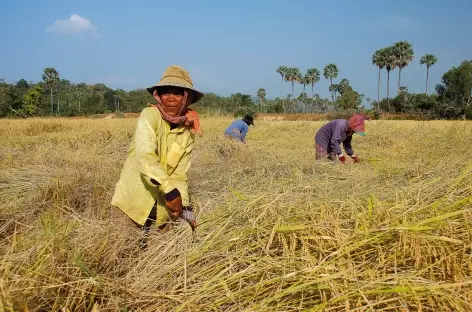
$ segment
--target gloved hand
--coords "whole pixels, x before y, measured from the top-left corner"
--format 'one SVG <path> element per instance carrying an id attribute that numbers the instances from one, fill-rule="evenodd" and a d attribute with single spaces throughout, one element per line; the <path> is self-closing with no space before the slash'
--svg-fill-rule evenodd
<path id="1" fill-rule="evenodd" d="M 193 212 L 193 208 L 190 206 L 184 206 L 183 209 L 181 217 L 182 219 L 187 221 L 190 225 L 192 229 L 193 232 L 197 226 L 196 218 Z"/>
<path id="2" fill-rule="evenodd" d="M 344 165 L 346 160 L 346 159 L 344 155 L 342 155 L 337 158 L 339 158 L 339 162 L 340 160 Z"/>
<path id="3" fill-rule="evenodd" d="M 171 210 L 173 216 L 177 218 L 181 216 L 182 212 L 182 198 L 180 193 L 178 189 L 174 187 L 174 189 L 165 195 L 167 208 L 168 206 L 169 210 Z"/>
<path id="4" fill-rule="evenodd" d="M 360 160 L 358 156 L 354 155 L 350 157 L 353 159 L 354 163 L 356 163 L 360 162 Z"/>

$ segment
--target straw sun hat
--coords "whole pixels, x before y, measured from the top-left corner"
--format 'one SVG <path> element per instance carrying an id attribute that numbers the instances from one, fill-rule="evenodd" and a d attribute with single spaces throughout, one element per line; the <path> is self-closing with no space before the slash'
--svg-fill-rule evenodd
<path id="1" fill-rule="evenodd" d="M 184 88 L 192 91 L 194 95 L 193 98 L 192 103 L 198 102 L 204 95 L 202 92 L 196 90 L 193 86 L 192 80 L 189 73 L 185 69 L 181 67 L 176 65 L 172 65 L 167 68 L 163 74 L 160 81 L 154 85 L 145 89 L 152 95 L 154 90 L 158 89 L 162 87 L 171 86 Z"/>

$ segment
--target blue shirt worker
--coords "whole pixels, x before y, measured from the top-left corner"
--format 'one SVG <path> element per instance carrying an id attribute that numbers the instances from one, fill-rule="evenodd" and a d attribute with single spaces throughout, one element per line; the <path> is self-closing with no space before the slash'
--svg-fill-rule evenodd
<path id="1" fill-rule="evenodd" d="M 233 123 L 225 130 L 225 134 L 242 142 L 246 144 L 245 139 L 249 129 L 249 125 L 254 125 L 253 117 L 249 115 L 245 115 L 243 119 L 233 121 Z"/>

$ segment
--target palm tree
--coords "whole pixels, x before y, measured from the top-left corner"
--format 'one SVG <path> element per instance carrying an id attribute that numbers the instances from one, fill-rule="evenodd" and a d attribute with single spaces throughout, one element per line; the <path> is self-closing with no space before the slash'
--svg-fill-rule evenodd
<path id="1" fill-rule="evenodd" d="M 305 93 L 307 83 L 308 84 L 309 84 L 308 80 L 310 79 L 306 76 L 308 75 L 306 75 L 302 77 L 300 81 L 300 84 L 304 85 L 303 86 L 303 93 Z"/>
<path id="2" fill-rule="evenodd" d="M 428 90 L 428 86 L 429 70 L 430 67 L 437 63 L 437 59 L 434 55 L 430 54 L 426 54 L 421 58 L 420 63 L 421 64 L 425 64 L 427 68 L 426 81 L 426 90 L 425 94 L 427 94 Z"/>
<path id="3" fill-rule="evenodd" d="M 53 113 L 53 108 L 54 104 L 53 103 L 53 89 L 58 85 L 60 78 L 59 79 L 59 74 L 56 70 L 55 68 L 45 68 L 42 77 L 43 81 L 44 81 L 50 90 L 51 106 L 51 117 Z"/>
<path id="4" fill-rule="evenodd" d="M 376 51 L 372 57 L 372 64 L 377 66 L 379 70 L 378 71 L 378 104 L 380 101 L 380 87 L 381 69 L 383 69 L 384 68 L 386 64 L 386 59 L 385 61 L 383 50 L 385 49 L 380 49 Z"/>
<path id="5" fill-rule="evenodd" d="M 265 89 L 261 88 L 257 91 L 257 97 L 259 98 L 260 102 L 260 112 L 262 112 L 262 107 L 264 99 L 265 99 L 266 93 Z"/>
<path id="6" fill-rule="evenodd" d="M 277 73 L 281 75 L 282 79 L 283 81 L 286 74 L 288 68 L 285 66 L 280 66 L 276 71 Z"/>
<path id="7" fill-rule="evenodd" d="M 285 66 L 279 66 L 277 70 L 276 71 L 281 77 L 282 78 L 282 82 L 283 82 L 285 77 L 287 73 L 288 68 Z"/>
<path id="8" fill-rule="evenodd" d="M 401 73 L 402 69 L 406 67 L 412 61 L 414 57 L 414 53 L 412 45 L 409 42 L 405 41 L 399 41 L 394 44 L 393 49 L 395 57 L 396 65 L 399 69 L 398 82 L 398 86 L 397 90 L 399 94 L 399 92 L 401 84 Z"/>
<path id="9" fill-rule="evenodd" d="M 332 91 L 332 100 L 335 101 L 335 89 L 333 88 L 333 84 L 332 80 L 338 76 L 338 69 L 336 65 L 332 63 L 327 65 L 326 66 L 324 69 L 324 75 L 325 79 L 330 79 L 330 91 Z"/>
<path id="10" fill-rule="evenodd" d="M 389 48 L 382 49 L 382 53 L 385 60 L 385 67 L 387 71 L 387 99 L 389 106 L 389 111 L 390 111 L 389 90 L 389 80 L 390 70 L 391 72 L 395 68 L 397 64 L 395 55 L 393 49 L 393 47 L 387 47 Z"/>
<path id="11" fill-rule="evenodd" d="M 279 66 L 279 67 L 276 71 L 277 73 L 281 75 L 282 79 L 282 92 L 283 90 L 283 82 L 286 80 L 284 79 L 287 73 L 288 69 L 286 66 Z M 284 112 L 285 114 L 285 98 L 282 98 Z"/>
<path id="12" fill-rule="evenodd" d="M 336 97 L 336 93 L 338 90 L 338 84 L 332 84 L 329 86 L 329 90 L 332 94 L 333 92 Z"/>
<path id="13" fill-rule="evenodd" d="M 298 100 L 298 101 L 302 103 L 303 105 L 304 103 L 304 109 L 305 111 L 303 112 L 307 113 L 308 109 L 308 105 L 309 99 L 306 93 L 304 92 L 303 92 L 299 95 Z M 303 108 L 302 109 L 303 111 Z"/>
<path id="14" fill-rule="evenodd" d="M 338 93 L 342 95 L 346 89 L 351 87 L 348 79 L 343 78 L 339 83 L 339 84 L 336 85 L 336 89 L 335 89 Z"/>
<path id="15" fill-rule="evenodd" d="M 320 72 L 315 68 L 311 68 L 309 69 L 308 69 L 306 74 L 305 77 L 307 84 L 311 84 L 312 90 L 312 99 L 314 95 L 313 88 L 314 90 L 314 84 L 320 81 Z"/>
<path id="16" fill-rule="evenodd" d="M 285 77 L 285 81 L 291 82 L 292 84 L 292 95 L 294 98 L 294 83 L 297 82 L 301 82 L 302 78 L 301 74 L 298 68 L 288 68 Z"/>

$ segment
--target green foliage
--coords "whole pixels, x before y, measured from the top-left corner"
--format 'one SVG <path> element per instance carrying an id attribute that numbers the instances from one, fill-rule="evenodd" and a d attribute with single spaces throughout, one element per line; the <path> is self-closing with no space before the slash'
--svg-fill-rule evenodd
<path id="1" fill-rule="evenodd" d="M 326 65 L 324 69 L 324 75 L 325 79 L 332 79 L 337 77 L 338 75 L 339 70 L 335 64 L 331 63 L 331 64 Z"/>
<path id="2" fill-rule="evenodd" d="M 247 114 L 254 116 L 257 112 L 257 108 L 253 101 L 251 97 L 251 95 L 239 93 L 235 93 L 237 94 L 232 94 L 228 100 L 229 102 L 230 107 L 232 107 L 233 115 L 235 117 L 242 117 Z"/>
<path id="3" fill-rule="evenodd" d="M 396 65 L 399 69 L 398 74 L 398 89 L 400 89 L 401 83 L 401 70 L 407 66 L 413 60 L 414 56 L 414 52 L 412 46 L 409 42 L 405 41 L 398 41 L 400 42 L 396 42 L 392 48 L 393 53 L 395 57 L 395 61 Z"/>
<path id="4" fill-rule="evenodd" d="M 287 75 L 288 67 L 284 66 L 280 66 L 276 71 L 277 73 L 281 75 L 283 81 L 285 78 L 286 73 Z"/>
<path id="5" fill-rule="evenodd" d="M 314 84 L 320 81 L 320 73 L 318 69 L 314 68 L 309 68 L 311 69 L 308 69 L 306 74 L 305 77 L 305 82 L 310 85 L 311 85 L 312 91 L 312 98 L 314 95 L 313 91 L 314 87 Z"/>
<path id="6" fill-rule="evenodd" d="M 372 117 L 370 117 L 374 120 L 378 120 L 382 117 L 381 116 L 382 111 L 378 109 L 373 109 L 372 112 Z"/>
<path id="7" fill-rule="evenodd" d="M 432 115 L 427 118 L 423 117 L 419 119 L 429 119 L 433 117 L 433 115 L 437 117 L 441 117 L 441 110 L 437 110 L 440 104 L 437 95 L 428 95 L 423 93 L 419 94 L 411 94 L 406 91 L 401 91 L 396 97 L 390 100 L 391 107 L 395 113 L 408 113 L 419 114 L 425 116 L 425 114 Z M 389 103 L 387 99 L 383 99 L 380 103 L 380 108 L 385 111 L 389 110 L 388 109 Z"/>
<path id="8" fill-rule="evenodd" d="M 381 50 L 382 56 L 382 57 L 385 61 L 385 67 L 388 73 L 389 72 L 397 67 L 397 62 L 395 52 L 396 51 L 392 48 L 394 47 L 388 47 Z"/>
<path id="9" fill-rule="evenodd" d="M 386 61 L 384 49 L 379 49 L 373 54 L 372 59 L 372 64 L 382 69 L 386 66 Z"/>
<path id="10" fill-rule="evenodd" d="M 24 116 L 28 117 L 36 114 L 38 110 L 38 106 L 40 105 L 43 91 L 41 87 L 42 86 L 36 86 L 36 87 L 29 90 L 26 94 L 22 103 L 20 111 Z"/>
<path id="11" fill-rule="evenodd" d="M 14 89 L 12 85 L 8 84 L 2 80 L 1 82 L 0 80 L 0 117 L 4 117 L 6 116 L 11 112 L 10 107 L 14 106 L 14 104 L 18 102 L 18 98 L 14 91 Z"/>
<path id="12" fill-rule="evenodd" d="M 436 90 L 441 100 L 451 106 L 451 107 L 459 109 L 462 115 L 466 115 L 468 118 L 472 117 L 472 61 L 463 61 L 459 67 L 454 67 L 442 75 L 442 84 L 436 87 Z"/>
<path id="13" fill-rule="evenodd" d="M 23 79 L 21 79 L 14 85 L 14 89 L 16 93 L 20 99 L 23 99 L 27 92 L 30 87 L 27 81 Z"/>
<path id="14" fill-rule="evenodd" d="M 266 112 L 269 113 L 283 113 L 284 111 L 284 100 L 279 98 L 274 99 L 276 100 L 271 100 L 267 101 L 266 106 Z"/>
<path id="15" fill-rule="evenodd" d="M 154 102 L 153 97 L 144 89 L 138 89 L 127 92 L 121 89 L 112 89 L 101 83 L 90 85 L 84 83 L 74 84 L 68 80 L 59 78 L 59 73 L 53 68 L 45 68 L 42 82 L 30 83 L 22 79 L 12 85 L 0 79 L 0 117 L 15 116 L 45 115 L 53 111 L 59 116 L 96 115 L 115 111 L 121 116 L 121 112 L 139 112 L 150 102 Z M 206 92 L 202 100 L 193 107 L 203 114 L 220 114 L 241 116 L 258 112 L 277 113 L 326 113 L 332 111 L 361 109 L 364 96 L 353 90 L 347 78 L 336 84 L 331 80 L 337 77 L 339 72 L 336 64 L 329 64 L 324 69 L 323 76 L 331 81 L 329 89 L 333 98 L 331 102 L 313 93 L 313 85 L 320 80 L 320 72 L 315 68 L 310 68 L 303 77 L 298 68 L 281 66 L 276 70 L 283 80 L 292 84 L 292 93 L 285 98 L 267 99 L 266 89 L 260 88 L 254 98 L 247 94 L 235 93 L 228 97 Z M 431 116 L 435 118 L 459 118 L 463 116 L 472 117 L 472 61 L 465 61 L 458 67 L 454 67 L 442 76 L 442 83 L 436 87 L 436 95 L 410 94 L 406 88 L 400 86 L 398 95 L 388 101 L 389 92 L 387 87 L 387 98 L 371 104 L 379 111 L 389 111 L 398 113 L 419 114 Z M 412 60 L 412 47 L 401 41 L 393 46 L 377 50 L 372 57 L 372 63 L 380 69 L 387 69 L 387 83 L 390 71 L 398 67 L 407 65 Z M 297 96 L 294 91 L 295 82 L 312 86 L 311 98 L 305 91 Z M 428 69 L 438 61 L 433 54 L 426 54 L 421 58 L 420 63 L 426 65 Z"/>
<path id="16" fill-rule="evenodd" d="M 47 87 L 48 87 L 50 91 L 51 109 L 51 115 L 53 114 L 54 108 L 53 95 L 53 91 L 56 87 L 59 84 L 60 80 L 59 74 L 55 68 L 46 68 L 43 73 L 42 78 Z"/>
<path id="17" fill-rule="evenodd" d="M 434 55 L 430 54 L 425 54 L 421 59 L 419 64 L 426 65 L 427 69 L 426 78 L 426 89 L 425 93 L 428 93 L 428 85 L 429 71 L 430 67 L 437 63 L 437 59 Z"/>
<path id="18" fill-rule="evenodd" d="M 332 63 L 327 65 L 326 65 L 324 69 L 324 75 L 325 79 L 329 79 L 330 81 L 330 85 L 329 89 L 332 94 L 332 101 L 334 102 L 336 99 L 336 88 L 333 84 L 333 79 L 337 77 L 339 71 L 336 65 Z"/>
<path id="19" fill-rule="evenodd" d="M 359 108 L 361 104 L 361 97 L 359 93 L 353 90 L 351 86 L 350 85 L 346 85 L 342 87 L 342 95 L 337 100 L 337 106 L 342 109 L 345 110 L 353 109 L 355 110 Z"/>
<path id="20" fill-rule="evenodd" d="M 409 42 L 405 41 L 399 41 L 394 44 L 392 48 L 395 58 L 396 66 L 401 69 L 405 67 L 412 61 L 414 57 L 414 53 L 412 45 Z"/>
<path id="21" fill-rule="evenodd" d="M 292 96 L 294 93 L 294 84 L 295 82 L 299 83 L 302 82 L 302 76 L 299 69 L 297 68 L 287 68 L 285 71 L 284 77 L 285 81 L 290 82 L 291 82 L 292 88 Z"/>
<path id="22" fill-rule="evenodd" d="M 342 78 L 344 79 L 341 79 L 340 83 L 336 85 L 335 91 L 342 95 L 347 91 L 352 90 L 352 88 L 348 79 Z"/>
<path id="23" fill-rule="evenodd" d="M 420 64 L 425 65 L 429 68 L 435 64 L 436 64 L 438 60 L 437 59 L 434 55 L 430 54 L 425 54 L 420 60 Z"/>
<path id="24" fill-rule="evenodd" d="M 266 94 L 266 93 L 265 89 L 261 88 L 257 91 L 257 97 L 259 98 L 260 112 L 262 112 L 262 107 L 265 100 Z"/>

